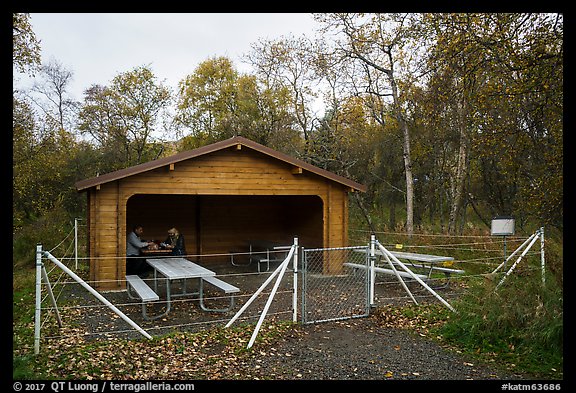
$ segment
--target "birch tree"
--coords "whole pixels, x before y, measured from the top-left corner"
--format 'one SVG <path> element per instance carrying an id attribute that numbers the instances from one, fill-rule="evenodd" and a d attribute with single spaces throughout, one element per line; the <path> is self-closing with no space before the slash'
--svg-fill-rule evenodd
<path id="1" fill-rule="evenodd" d="M 30 98 L 43 113 L 45 117 L 62 129 L 72 133 L 75 126 L 79 103 L 71 98 L 68 90 L 73 79 L 73 72 L 54 59 L 42 65 L 39 73 L 32 86 L 30 93 Z"/>
<path id="2" fill-rule="evenodd" d="M 410 38 L 410 27 L 413 17 L 409 14 L 372 14 L 368 15 L 345 13 L 325 14 L 315 16 L 316 20 L 326 25 L 323 32 L 336 31 L 342 39 L 336 39 L 339 50 L 347 56 L 361 63 L 365 69 L 366 92 L 382 100 L 389 99 L 394 116 L 402 136 L 403 158 L 406 187 L 406 232 L 411 235 L 414 230 L 414 183 L 412 169 L 411 146 L 410 132 L 402 106 L 401 93 L 398 86 L 397 56 Z M 380 75 L 384 76 L 388 84 L 385 92 L 383 86 L 374 82 L 383 80 Z"/>
<path id="3" fill-rule="evenodd" d="M 519 207 L 520 196 L 535 190 L 542 153 L 554 152 L 552 156 L 562 156 L 557 148 L 557 131 L 561 132 L 561 124 L 553 108 L 561 108 L 558 92 L 562 90 L 562 17 L 552 14 L 426 14 L 422 19 L 422 34 L 433 36 L 434 43 L 427 56 L 430 79 L 428 86 L 434 89 L 438 112 L 431 116 L 451 120 L 446 124 L 457 135 L 451 168 L 449 226 L 449 233 L 456 233 L 467 202 L 476 199 L 467 185 L 470 179 L 470 166 L 475 164 L 481 175 L 482 183 L 476 187 L 476 193 L 482 195 L 492 215 L 512 214 L 515 209 L 519 213 L 528 206 Z M 556 208 L 560 205 L 558 195 L 558 166 L 551 165 L 554 169 L 541 178 L 556 184 L 556 188 L 548 186 L 544 200 L 555 194 L 556 200 L 553 204 Z M 534 142 L 538 146 L 535 150 L 529 145 Z M 547 163 L 561 162 L 553 159 Z"/>
<path id="4" fill-rule="evenodd" d="M 286 37 L 276 40 L 262 40 L 252 45 L 252 51 L 246 55 L 246 59 L 255 69 L 256 74 L 268 89 L 288 88 L 292 116 L 307 146 L 312 131 L 317 124 L 317 117 L 313 109 L 313 105 L 318 95 L 314 88 L 318 81 L 313 71 L 314 51 L 313 45 L 305 38 Z"/>

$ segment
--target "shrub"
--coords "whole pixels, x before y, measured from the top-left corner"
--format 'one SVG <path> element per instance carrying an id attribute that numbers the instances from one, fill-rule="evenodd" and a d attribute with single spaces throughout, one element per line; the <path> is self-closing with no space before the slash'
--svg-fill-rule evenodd
<path id="1" fill-rule="evenodd" d="M 73 218 L 61 207 L 58 206 L 47 213 L 22 227 L 14 234 L 13 243 L 13 265 L 15 268 L 23 266 L 29 267 L 35 265 L 36 251 L 36 246 L 38 242 L 42 243 L 44 250 L 48 250 L 58 245 L 70 232 L 73 226 Z"/>

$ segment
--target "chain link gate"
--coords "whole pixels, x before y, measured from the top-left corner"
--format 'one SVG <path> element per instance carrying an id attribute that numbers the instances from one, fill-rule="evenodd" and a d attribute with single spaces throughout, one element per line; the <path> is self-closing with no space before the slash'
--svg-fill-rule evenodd
<path id="1" fill-rule="evenodd" d="M 366 245 L 358 247 L 329 248 L 321 249 L 302 249 L 302 310 L 301 317 L 304 324 L 346 319 L 368 316 L 370 311 L 369 290 L 369 249 Z M 366 266 L 366 269 L 353 269 L 346 267 L 345 263 L 353 263 Z"/>

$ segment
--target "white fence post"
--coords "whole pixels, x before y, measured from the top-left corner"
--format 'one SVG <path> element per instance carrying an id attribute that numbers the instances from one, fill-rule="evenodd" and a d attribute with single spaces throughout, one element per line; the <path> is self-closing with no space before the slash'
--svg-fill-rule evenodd
<path id="1" fill-rule="evenodd" d="M 260 287 L 241 308 L 224 327 L 229 328 L 234 322 L 247 308 L 256 298 L 278 273 L 278 277 L 266 304 L 261 314 L 251 338 L 248 344 L 247 349 L 251 348 L 253 344 L 268 310 L 284 274 L 288 264 L 295 252 L 298 243 L 298 239 L 294 237 L 294 244 L 290 247 L 290 251 L 284 261 L 280 265 Z"/>
<path id="2" fill-rule="evenodd" d="M 119 316 L 131 326 L 148 339 L 152 339 L 152 337 L 138 325 L 127 316 L 103 296 L 99 293 L 82 279 L 73 272 L 48 252 L 43 252 L 49 260 L 50 260 L 60 268 L 72 278 L 86 289 L 99 300 L 111 309 L 115 313 Z"/>
<path id="3" fill-rule="evenodd" d="M 282 262 L 276 269 L 265 281 L 259 288 L 244 304 L 236 313 L 225 326 L 227 328 L 231 326 L 243 313 L 249 306 L 258 296 L 266 287 L 279 272 L 284 264 Z"/>
<path id="4" fill-rule="evenodd" d="M 249 342 L 247 347 L 248 349 L 252 347 L 255 340 L 270 306 L 273 299 L 275 295 L 290 260 L 295 249 L 295 246 L 293 246 L 290 251 L 290 255 L 282 264 L 282 268 L 280 272 L 263 310 L 258 321 L 255 329 Z"/>
<path id="5" fill-rule="evenodd" d="M 75 218 L 74 221 L 74 246 L 75 266 L 75 270 L 78 270 L 78 222 L 79 218 Z"/>
<path id="6" fill-rule="evenodd" d="M 389 257 L 388 254 L 384 253 L 384 257 L 385 256 L 388 263 L 395 275 L 397 279 L 401 284 L 404 289 L 408 294 L 412 300 L 416 305 L 420 305 L 417 301 L 401 276 L 398 272 L 393 263 Z"/>
<path id="7" fill-rule="evenodd" d="M 504 266 L 505 266 L 506 262 L 511 259 L 527 244 L 535 237 L 537 236 L 537 233 L 534 233 L 528 238 L 503 262 L 490 273 L 494 274 Z"/>
<path id="8" fill-rule="evenodd" d="M 532 239 L 530 243 L 524 250 L 508 271 L 506 273 L 494 290 L 495 291 L 502 285 L 505 280 L 512 272 L 518 264 L 520 261 L 527 253 L 533 245 L 538 238 L 539 230 L 532 235 L 529 239 Z"/>
<path id="9" fill-rule="evenodd" d="M 541 250 L 541 262 L 542 280 L 542 284 L 545 285 L 545 254 L 544 247 L 545 243 L 544 238 L 544 227 L 541 227 L 540 230 Z"/>
<path id="10" fill-rule="evenodd" d="M 297 314 L 298 284 L 298 251 L 299 253 L 298 246 L 298 238 L 294 238 L 294 245 L 295 247 L 293 261 L 293 291 L 294 289 L 293 296 L 293 322 L 297 322 Z"/>
<path id="11" fill-rule="evenodd" d="M 37 354 L 39 353 L 40 344 L 41 308 L 41 289 L 42 267 L 42 244 L 38 243 L 36 247 L 36 280 L 35 285 L 36 289 L 35 308 L 35 318 L 34 341 L 34 353 Z"/>
<path id="12" fill-rule="evenodd" d="M 370 256 L 369 254 L 370 262 L 370 273 L 369 271 L 370 276 L 369 299 L 370 307 L 375 307 L 375 295 L 374 297 L 375 289 L 375 234 L 371 234 L 370 243 Z"/>
<path id="13" fill-rule="evenodd" d="M 42 272 L 42 276 L 46 284 L 49 297 L 50 297 L 51 302 L 54 309 L 57 321 L 60 328 L 62 327 L 62 322 L 61 318 L 55 297 L 54 296 L 48 275 L 46 269 L 44 265 L 43 264 L 41 268 Z"/>

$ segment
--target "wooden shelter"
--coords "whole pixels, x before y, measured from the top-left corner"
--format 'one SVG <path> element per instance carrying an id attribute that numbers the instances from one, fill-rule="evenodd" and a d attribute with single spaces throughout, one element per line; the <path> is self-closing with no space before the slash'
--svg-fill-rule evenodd
<path id="1" fill-rule="evenodd" d="M 185 237 L 187 253 L 195 255 L 246 251 L 247 243 L 253 239 L 291 245 L 294 237 L 298 237 L 301 245 L 307 247 L 338 247 L 347 245 L 348 215 L 348 192 L 367 191 L 365 186 L 241 137 L 235 137 L 217 143 L 77 182 L 76 187 L 79 192 L 86 192 L 88 207 L 87 221 L 90 262 L 90 278 L 102 289 L 124 288 L 126 237 L 136 223 L 144 226 L 144 239 L 164 241 L 168 228 L 177 227 Z"/>

